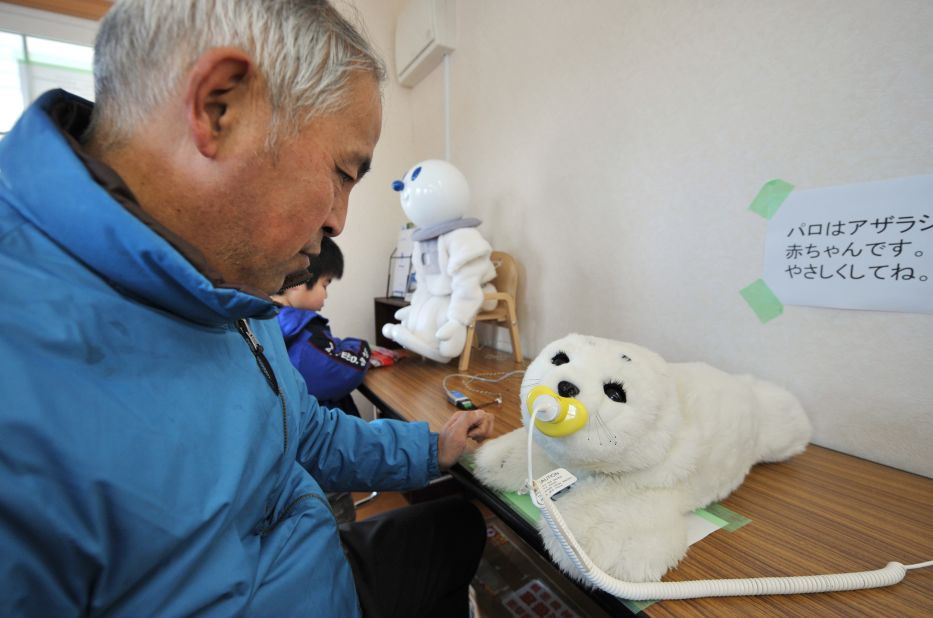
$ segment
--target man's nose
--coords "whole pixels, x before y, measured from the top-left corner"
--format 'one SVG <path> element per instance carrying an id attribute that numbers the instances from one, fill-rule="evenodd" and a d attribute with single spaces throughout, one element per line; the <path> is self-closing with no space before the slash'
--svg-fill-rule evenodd
<path id="1" fill-rule="evenodd" d="M 348 196 L 340 196 L 335 199 L 332 207 L 322 227 L 325 235 L 333 237 L 338 235 L 343 231 L 346 220 L 348 207 Z"/>

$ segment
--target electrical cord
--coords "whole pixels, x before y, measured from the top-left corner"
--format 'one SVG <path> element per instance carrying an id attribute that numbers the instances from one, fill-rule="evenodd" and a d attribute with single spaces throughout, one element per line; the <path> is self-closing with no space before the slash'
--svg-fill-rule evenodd
<path id="1" fill-rule="evenodd" d="M 444 377 L 442 384 L 446 395 L 450 398 L 452 394 L 452 390 L 448 386 L 449 379 L 458 378 L 463 379 L 464 388 L 473 392 L 485 395 L 492 397 L 495 403 L 502 404 L 502 398 L 501 393 L 495 393 L 479 389 L 471 385 L 475 381 L 493 384 L 499 383 L 512 376 L 524 374 L 524 370 L 515 370 L 507 372 L 493 372 L 478 374 L 468 374 L 462 373 L 450 374 Z"/>
<path id="2" fill-rule="evenodd" d="M 616 596 L 629 600 L 665 600 L 728 596 L 748 596 L 794 594 L 852 590 L 890 586 L 901 581 L 909 570 L 933 566 L 933 561 L 904 566 L 898 562 L 890 562 L 883 568 L 871 571 L 822 575 L 686 581 L 680 582 L 627 582 L 614 578 L 595 565 L 575 539 L 550 496 L 543 492 L 532 471 L 532 449 L 535 417 L 543 410 L 535 406 L 528 424 L 528 444 L 527 448 L 528 482 L 533 503 L 541 509 L 542 516 L 568 557 L 586 579 L 596 587 Z"/>

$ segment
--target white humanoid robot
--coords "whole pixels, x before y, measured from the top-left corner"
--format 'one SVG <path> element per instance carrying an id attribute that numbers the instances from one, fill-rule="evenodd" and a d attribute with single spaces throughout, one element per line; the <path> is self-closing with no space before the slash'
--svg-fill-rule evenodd
<path id="1" fill-rule="evenodd" d="M 489 282 L 495 278 L 495 269 L 490 259 L 491 247 L 476 228 L 481 222 L 474 218 L 465 218 L 469 201 L 469 188 L 465 178 L 458 169 L 446 161 L 427 160 L 413 166 L 402 179 L 394 181 L 393 189 L 400 193 L 401 205 L 406 214 L 417 227 L 413 235 L 414 244 L 412 260 L 417 286 L 410 305 L 397 311 L 394 317 L 402 323 L 384 325 L 382 332 L 405 348 L 445 364 L 463 352 L 467 327 L 484 303 L 484 293 L 496 291 Z M 496 301 L 492 301 L 486 309 L 494 308 Z"/>

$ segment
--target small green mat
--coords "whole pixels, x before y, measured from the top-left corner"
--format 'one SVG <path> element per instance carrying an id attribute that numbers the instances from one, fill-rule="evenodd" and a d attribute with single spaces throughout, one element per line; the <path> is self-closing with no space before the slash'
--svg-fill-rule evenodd
<path id="1" fill-rule="evenodd" d="M 697 509 L 693 512 L 698 516 L 712 523 L 729 532 L 733 532 L 751 522 L 751 520 L 726 508 L 720 503 L 713 503 L 703 508 Z M 527 521 L 532 524 L 537 524 L 540 518 L 540 510 L 534 505 L 529 494 L 518 494 L 517 492 L 492 490 L 494 493 Z M 461 464 L 472 472 L 476 466 L 471 456 L 461 460 Z"/>
<path id="2" fill-rule="evenodd" d="M 747 518 L 726 508 L 720 503 L 714 503 L 703 508 L 695 509 L 694 514 L 729 532 L 733 532 L 752 521 Z M 507 492 L 495 491 L 496 495 L 505 502 L 531 524 L 537 524 L 540 518 L 540 511 L 533 503 L 529 494 L 519 494 L 515 492 Z"/>
<path id="3" fill-rule="evenodd" d="M 694 514 L 728 532 L 734 532 L 749 523 L 751 519 L 734 512 L 717 502 L 695 510 Z M 530 495 L 493 490 L 496 495 L 524 519 L 533 525 L 537 525 L 540 518 L 540 510 L 532 502 Z M 619 598 L 620 602 L 633 612 L 638 613 L 658 601 L 635 601 Z M 461 464 L 472 472 L 475 466 L 472 458 L 461 459 Z"/>

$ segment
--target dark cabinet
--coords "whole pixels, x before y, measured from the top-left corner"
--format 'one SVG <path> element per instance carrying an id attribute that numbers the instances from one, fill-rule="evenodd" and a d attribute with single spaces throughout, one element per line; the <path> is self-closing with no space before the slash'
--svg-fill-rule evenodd
<path id="1" fill-rule="evenodd" d="M 389 297 L 376 297 L 374 301 L 375 333 L 375 339 L 376 345 L 392 349 L 397 349 L 401 347 L 398 343 L 385 337 L 382 333 L 382 326 L 386 323 L 396 322 L 394 315 L 397 310 L 409 305 L 409 302 L 401 298 Z"/>

